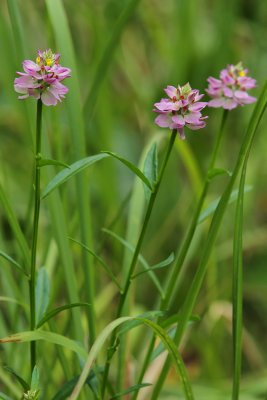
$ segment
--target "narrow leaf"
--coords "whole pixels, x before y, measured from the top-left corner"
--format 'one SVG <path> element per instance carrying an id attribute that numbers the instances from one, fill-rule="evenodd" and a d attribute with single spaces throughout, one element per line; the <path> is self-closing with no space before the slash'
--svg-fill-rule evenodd
<path id="1" fill-rule="evenodd" d="M 51 332 L 39 330 L 35 330 L 33 331 L 27 331 L 14 334 L 0 339 L 0 343 L 22 343 L 40 340 L 44 340 L 50 343 L 56 344 L 64 347 L 78 354 L 80 357 L 84 358 L 88 355 L 85 350 L 81 345 L 74 341 L 64 336 Z"/>
<path id="2" fill-rule="evenodd" d="M 116 394 L 109 399 L 112 400 L 122 397 L 120 396 L 124 396 L 130 393 L 135 392 L 140 389 L 146 387 L 153 385 L 149 383 L 141 383 L 143 384 L 138 384 L 131 387 L 121 392 Z"/>
<path id="3" fill-rule="evenodd" d="M 117 159 L 129 168 L 134 174 L 138 176 L 151 191 L 153 190 L 153 188 L 148 178 L 143 174 L 139 168 L 138 168 L 133 164 L 129 161 L 114 153 L 113 152 L 105 151 L 103 153 L 111 156 L 116 159 Z"/>
<path id="4" fill-rule="evenodd" d="M 38 323 L 36 327 L 37 328 L 39 328 L 50 319 L 59 313 L 65 310 L 70 309 L 75 307 L 86 306 L 90 306 L 90 304 L 88 303 L 82 302 L 80 303 L 73 303 L 61 306 L 54 309 L 46 313 L 43 317 Z"/>
<path id="5" fill-rule="evenodd" d="M 133 279 L 141 275 L 142 274 L 146 273 L 150 271 L 160 269 L 170 265 L 174 260 L 174 253 L 171 253 L 169 257 L 166 259 L 155 265 L 151 267 L 147 270 L 142 271 L 132 276 Z"/>
<path id="6" fill-rule="evenodd" d="M 1 256 L 11 263 L 13 265 L 21 272 L 26 276 L 28 277 L 28 275 L 20 264 L 15 261 L 14 259 L 4 252 L 0 250 L 0 256 Z"/>
<path id="7" fill-rule="evenodd" d="M 33 390 L 38 390 L 39 388 L 39 379 L 40 381 L 39 371 L 37 367 L 38 366 L 35 366 L 32 373 L 31 381 L 31 385 L 30 389 Z"/>
<path id="8" fill-rule="evenodd" d="M 24 391 L 26 391 L 30 390 L 30 387 L 28 383 L 20 376 L 11 368 L 7 366 L 4 366 L 3 369 L 12 375 L 19 383 L 22 387 Z"/>
<path id="9" fill-rule="evenodd" d="M 158 161 L 157 144 L 154 142 L 151 147 L 148 153 L 144 163 L 144 174 L 148 179 L 151 184 L 152 187 L 154 187 L 158 179 Z M 148 201 L 150 194 L 150 189 L 149 191 L 146 185 L 144 185 L 145 195 L 145 196 Z"/>
<path id="10" fill-rule="evenodd" d="M 37 280 L 36 285 L 36 321 L 40 321 L 44 315 L 47 309 L 49 302 L 50 289 L 50 285 L 48 275 L 45 267 L 41 267 L 38 272 Z"/>
<path id="11" fill-rule="evenodd" d="M 208 179 L 211 180 L 216 177 L 220 175 L 226 175 L 231 176 L 232 173 L 229 171 L 225 169 L 221 168 L 212 168 L 212 169 L 208 171 Z"/>
<path id="12" fill-rule="evenodd" d="M 107 265 L 103 259 L 85 245 L 82 243 L 81 242 L 69 237 L 70 240 L 78 244 L 84 249 L 92 255 L 100 264 L 104 269 L 110 278 L 115 284 L 118 288 L 121 293 L 121 288 L 115 276 L 108 265 Z"/>
<path id="13" fill-rule="evenodd" d="M 109 156 L 107 155 L 109 154 L 98 154 L 96 155 L 87 157 L 77 161 L 69 166 L 69 167 L 63 170 L 56 175 L 49 183 L 44 190 L 42 194 L 41 198 L 45 198 L 46 197 L 54 190 L 72 177 L 86 168 L 91 165 Z"/>
<path id="14" fill-rule="evenodd" d="M 42 159 L 38 160 L 38 166 L 42 167 L 45 166 L 51 165 L 60 166 L 70 169 L 70 166 L 67 164 L 63 162 L 57 160 L 51 159 L 46 159 L 40 158 Z"/>
<path id="15" fill-rule="evenodd" d="M 150 266 L 145 259 L 141 254 L 139 254 L 138 259 L 138 260 L 147 271 L 151 279 L 161 295 L 161 297 L 164 297 L 164 292 L 162 287 L 158 279 L 154 273 L 154 272 L 150 270 Z M 107 233 L 113 237 L 121 243 L 128 249 L 133 253 L 135 249 L 134 248 L 131 244 L 113 232 L 107 229 L 103 228 L 102 230 Z"/>

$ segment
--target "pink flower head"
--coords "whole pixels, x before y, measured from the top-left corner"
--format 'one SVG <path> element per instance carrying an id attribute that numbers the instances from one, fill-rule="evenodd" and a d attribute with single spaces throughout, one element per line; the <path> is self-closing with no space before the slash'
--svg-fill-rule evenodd
<path id="1" fill-rule="evenodd" d="M 206 125 L 204 121 L 207 117 L 203 117 L 201 113 L 202 109 L 208 104 L 205 102 L 200 102 L 200 101 L 204 95 L 200 95 L 198 90 L 192 90 L 189 83 L 185 84 L 186 85 L 176 87 L 168 86 L 164 89 L 166 94 L 168 95 L 168 98 L 164 98 L 159 102 L 154 104 L 155 108 L 153 111 L 159 114 L 154 121 L 159 127 L 167 127 L 171 129 L 176 129 L 179 133 L 181 139 L 185 139 L 184 128 L 186 126 L 192 130 L 197 130 L 202 128 Z"/>
<path id="2" fill-rule="evenodd" d="M 226 69 L 223 69 L 220 74 L 220 80 L 209 76 L 208 81 L 209 85 L 206 91 L 212 99 L 209 101 L 208 106 L 217 108 L 218 107 L 222 107 L 229 110 L 236 108 L 238 105 L 242 106 L 246 104 L 254 103 L 256 100 L 256 98 L 248 95 L 247 90 L 254 88 L 256 85 L 256 80 L 251 78 L 247 76 L 248 70 L 243 68 L 242 64 L 241 62 L 236 65 L 228 65 Z"/>
<path id="3" fill-rule="evenodd" d="M 26 60 L 22 63 L 24 72 L 16 72 L 20 76 L 14 80 L 14 90 L 22 95 L 17 98 L 24 99 L 30 96 L 34 97 L 36 99 L 40 99 L 47 106 L 53 105 L 54 106 L 63 98 L 64 98 L 69 89 L 60 82 L 69 77 L 71 71 L 69 68 L 63 67 L 59 64 L 60 54 L 55 54 L 49 49 L 42 52 L 38 51 L 36 61 Z"/>

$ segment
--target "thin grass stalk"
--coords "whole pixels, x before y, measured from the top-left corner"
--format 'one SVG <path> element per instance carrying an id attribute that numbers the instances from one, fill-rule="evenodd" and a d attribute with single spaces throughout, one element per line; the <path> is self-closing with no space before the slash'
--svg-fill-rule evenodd
<path id="1" fill-rule="evenodd" d="M 250 152 L 252 144 L 257 128 L 266 108 L 267 102 L 267 81 L 263 88 L 260 96 L 251 118 L 248 128 L 243 141 L 241 147 L 233 173 L 217 207 L 212 220 L 201 259 L 193 280 L 181 309 L 179 321 L 176 330 L 174 340 L 177 346 L 180 344 L 183 335 L 192 312 L 205 276 L 207 266 L 212 249 L 220 227 L 234 184 L 243 165 Z M 165 363 L 160 376 L 156 384 L 152 395 L 151 400 L 157 399 L 159 395 L 165 380 L 171 364 L 169 357 L 168 357 Z"/>
<path id="2" fill-rule="evenodd" d="M 42 103 L 41 99 L 38 99 L 37 104 L 36 129 L 36 135 L 35 158 L 35 171 L 34 194 L 34 211 L 33 230 L 33 234 L 31 254 L 31 266 L 29 283 L 30 297 L 30 329 L 33 330 L 35 329 L 36 321 L 35 298 L 36 271 L 36 257 L 37 251 L 38 229 L 39 224 L 40 204 L 40 171 L 39 160 L 41 153 L 41 136 L 42 114 Z M 32 341 L 30 344 L 31 370 L 32 372 L 36 364 L 36 342 Z"/>
<path id="3" fill-rule="evenodd" d="M 170 305 L 171 299 L 174 293 L 175 287 L 180 274 L 183 275 L 181 270 L 184 264 L 185 259 L 197 227 L 199 216 L 201 212 L 209 187 L 210 183 L 209 175 L 207 173 L 202 191 L 194 213 L 189 227 L 182 245 L 179 252 L 174 268 L 172 269 L 167 277 L 165 285 L 165 297 L 161 301 L 160 305 L 160 309 L 163 310 L 167 309 Z M 216 140 L 214 148 L 208 170 L 208 172 L 214 168 L 222 139 L 225 125 L 228 113 L 226 110 L 224 110 L 220 127 Z M 154 347 L 156 337 L 153 336 L 147 352 L 146 357 L 137 383 L 141 383 L 145 373 L 150 360 L 151 355 Z M 138 392 L 136 392 L 133 397 L 133 399 L 137 399 Z"/>
<path id="4" fill-rule="evenodd" d="M 144 220 L 143 225 L 139 237 L 125 281 L 124 288 L 121 294 L 120 300 L 116 316 L 116 319 L 122 316 L 125 303 L 129 290 L 132 281 L 132 277 L 134 273 L 138 258 L 143 242 L 150 219 L 151 215 L 154 205 L 162 180 L 173 146 L 177 135 L 177 131 L 173 130 L 162 165 L 157 183 L 156 184 L 154 190 L 151 194 Z M 107 357 L 104 373 L 103 379 L 102 394 L 102 398 L 104 398 L 105 391 L 107 383 L 110 365 L 111 361 L 111 357 Z M 114 347 L 116 339 L 116 330 L 114 330 L 111 339 L 110 343 L 110 348 Z"/>
<path id="5" fill-rule="evenodd" d="M 233 343 L 233 377 L 232 396 L 232 400 L 238 400 L 239 397 L 242 357 L 242 345 L 243 303 L 243 257 L 242 250 L 243 240 L 242 236 L 243 226 L 243 211 L 244 191 L 246 175 L 248 156 L 245 161 L 242 169 L 237 202 L 236 206 L 235 227 L 234 231 L 233 254 L 233 268 L 232 281 L 233 289 L 232 302 L 233 314 L 232 321 Z"/>

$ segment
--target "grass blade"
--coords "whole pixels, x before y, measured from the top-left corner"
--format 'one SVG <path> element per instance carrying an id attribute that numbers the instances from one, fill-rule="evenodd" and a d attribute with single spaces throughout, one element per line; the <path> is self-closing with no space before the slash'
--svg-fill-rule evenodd
<path id="1" fill-rule="evenodd" d="M 0 338 L 0 343 L 4 344 L 5 343 L 22 343 L 34 341 L 43 340 L 47 342 L 59 345 L 78 354 L 80 357 L 85 358 L 87 354 L 84 348 L 79 344 L 73 340 L 61 335 L 51 332 L 39 330 L 35 330 L 33 331 L 27 331 L 14 334 L 1 339 Z"/>
<path id="2" fill-rule="evenodd" d="M 4 252 L 0 250 L 0 256 L 7 260 L 8 261 L 14 266 L 15 266 L 17 270 L 21 272 L 27 277 L 28 277 L 28 275 L 20 264 L 15 261 L 14 259 Z"/>
<path id="3" fill-rule="evenodd" d="M 238 400 L 239 396 L 241 371 L 242 355 L 242 333 L 243 293 L 243 257 L 242 250 L 243 240 L 242 236 L 243 228 L 243 206 L 245 185 L 247 161 L 249 160 L 247 156 L 242 169 L 237 201 L 236 208 L 233 249 L 233 271 L 232 275 L 233 295 L 232 305 L 233 307 L 232 328 L 233 336 L 233 377 L 232 400 Z"/>
<path id="4" fill-rule="evenodd" d="M 87 303 L 84 303 L 80 302 L 82 303 L 74 303 L 61 306 L 54 309 L 50 311 L 48 311 L 38 323 L 36 327 L 38 329 L 50 319 L 52 318 L 59 313 L 65 310 L 67 310 L 75 307 L 86 306 L 91 306 Z"/>
<path id="5" fill-rule="evenodd" d="M 69 400 L 75 400 L 77 399 L 89 373 L 93 363 L 101 349 L 104 343 L 113 331 L 119 326 L 127 321 L 136 320 L 151 328 L 157 336 L 161 339 L 165 346 L 168 351 L 173 358 L 175 363 L 176 368 L 181 378 L 182 383 L 186 400 L 193 400 L 194 398 L 190 383 L 189 382 L 184 364 L 182 359 L 174 343 L 162 328 L 157 324 L 147 319 L 136 317 L 121 317 L 111 322 L 101 333 L 96 340 L 91 349 L 88 355 L 86 362 L 79 380 L 70 397 Z"/>

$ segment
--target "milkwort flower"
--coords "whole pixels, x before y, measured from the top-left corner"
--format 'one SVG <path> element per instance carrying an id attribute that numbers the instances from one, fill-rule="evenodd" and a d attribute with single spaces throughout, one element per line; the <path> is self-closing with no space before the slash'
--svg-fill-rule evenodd
<path id="1" fill-rule="evenodd" d="M 65 78 L 70 77 L 71 70 L 69 68 L 63 67 L 59 64 L 60 54 L 55 54 L 49 49 L 42 52 L 38 51 L 36 61 L 26 60 L 22 63 L 24 72 L 16 72 L 20 76 L 14 80 L 14 90 L 22 95 L 17 98 L 24 99 L 30 96 L 40 100 L 47 106 L 53 105 L 54 106 L 61 100 L 68 91 L 68 88 L 61 83 Z"/>
<path id="2" fill-rule="evenodd" d="M 208 81 L 209 85 L 205 92 L 213 99 L 209 101 L 208 106 L 216 108 L 218 107 L 222 107 L 229 110 L 236 108 L 238 105 L 242 106 L 246 104 L 254 103 L 256 100 L 256 98 L 248 95 L 247 90 L 251 89 L 256 87 L 256 80 L 248 76 L 247 77 L 248 70 L 243 68 L 242 64 L 241 62 L 236 65 L 228 65 L 227 68 L 222 70 L 220 74 L 220 80 L 213 77 L 209 77 L 207 81 Z"/>
<path id="3" fill-rule="evenodd" d="M 200 101 L 204 95 L 200 94 L 198 90 L 193 90 L 188 82 L 186 85 L 176 87 L 172 86 L 168 86 L 164 90 L 169 98 L 164 98 L 159 102 L 154 104 L 155 108 L 153 111 L 159 114 L 154 121 L 159 127 L 167 127 L 171 129 L 176 129 L 179 133 L 181 139 L 185 139 L 184 127 L 186 126 L 192 130 L 197 130 L 202 128 L 206 125 L 204 121 L 207 117 L 203 117 L 201 113 L 202 109 L 207 105 L 207 102 L 200 102 Z"/>

